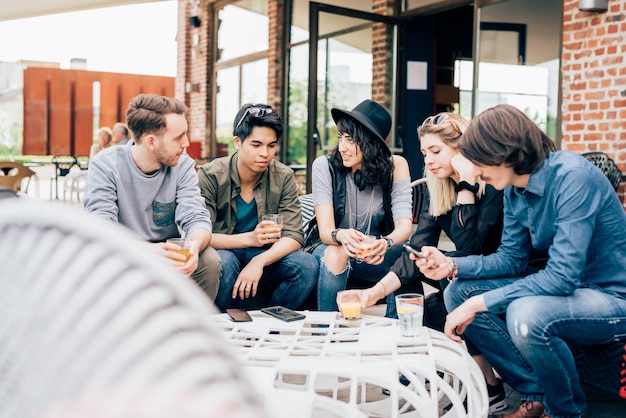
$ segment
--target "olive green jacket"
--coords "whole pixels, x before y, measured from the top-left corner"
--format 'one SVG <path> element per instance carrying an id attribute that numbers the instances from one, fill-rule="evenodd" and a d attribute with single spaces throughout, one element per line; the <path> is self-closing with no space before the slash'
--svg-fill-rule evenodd
<path id="1" fill-rule="evenodd" d="M 263 214 L 283 214 L 283 225 L 282 236 L 291 238 L 303 245 L 302 217 L 297 185 L 292 169 L 274 159 L 254 187 L 253 192 L 257 207 L 257 214 L 260 220 Z M 212 220 L 214 233 L 233 234 L 236 222 L 236 197 L 241 193 L 239 176 L 237 168 L 238 153 L 231 156 L 219 158 L 201 166 L 198 171 L 199 186 Z"/>

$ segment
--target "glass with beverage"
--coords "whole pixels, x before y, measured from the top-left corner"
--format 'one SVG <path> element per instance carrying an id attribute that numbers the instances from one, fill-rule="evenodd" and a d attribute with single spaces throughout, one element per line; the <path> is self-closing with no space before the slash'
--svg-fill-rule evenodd
<path id="1" fill-rule="evenodd" d="M 277 241 L 280 239 L 283 226 L 283 219 L 282 215 L 276 214 L 266 214 L 262 216 L 262 221 L 268 221 L 272 223 L 263 224 L 264 232 L 268 241 Z"/>
<path id="2" fill-rule="evenodd" d="M 169 251 L 175 252 L 182 255 L 186 257 L 184 261 L 186 263 L 191 258 L 192 249 L 198 245 L 198 241 L 196 240 L 185 238 L 167 238 L 167 243 L 173 244 L 178 246 L 178 249 L 170 249 Z M 177 262 L 182 260 L 176 259 Z"/>
<path id="3" fill-rule="evenodd" d="M 414 293 L 408 293 L 404 294 L 396 295 L 396 309 L 398 316 L 402 336 L 409 337 L 414 337 L 420 334 L 423 324 L 424 301 L 424 297 L 422 294 Z"/>
<path id="4" fill-rule="evenodd" d="M 356 319 L 360 319 L 362 311 L 361 298 L 361 290 L 355 289 L 345 290 L 337 292 L 337 303 L 343 318 L 351 320 Z"/>
<path id="5" fill-rule="evenodd" d="M 371 254 L 373 250 L 373 246 L 376 240 L 376 237 L 372 235 L 364 235 L 361 243 L 357 251 L 357 256 L 356 254 L 355 260 L 358 264 L 365 260 L 367 256 Z"/>

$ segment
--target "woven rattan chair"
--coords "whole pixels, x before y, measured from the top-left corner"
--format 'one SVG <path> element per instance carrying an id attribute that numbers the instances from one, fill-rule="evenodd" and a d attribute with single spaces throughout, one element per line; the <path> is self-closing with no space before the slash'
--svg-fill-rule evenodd
<path id="1" fill-rule="evenodd" d="M 260 417 L 266 414 L 254 390 L 210 320 L 215 311 L 210 301 L 191 280 L 183 276 L 150 248 L 125 229 L 85 215 L 81 210 L 54 203 L 4 199 L 0 211 L 0 418 L 60 418 Z"/>

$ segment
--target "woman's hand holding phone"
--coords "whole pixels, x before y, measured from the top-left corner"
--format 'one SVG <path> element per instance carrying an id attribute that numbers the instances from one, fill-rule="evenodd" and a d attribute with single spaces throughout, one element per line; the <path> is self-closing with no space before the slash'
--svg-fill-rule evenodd
<path id="1" fill-rule="evenodd" d="M 421 273 L 426 277 L 435 280 L 441 280 L 447 278 L 450 274 L 445 255 L 435 247 L 430 247 L 426 246 L 422 247 L 420 252 L 413 246 L 405 244 L 405 249 L 411 253 L 410 258 L 414 260 L 417 267 L 419 268 Z"/>

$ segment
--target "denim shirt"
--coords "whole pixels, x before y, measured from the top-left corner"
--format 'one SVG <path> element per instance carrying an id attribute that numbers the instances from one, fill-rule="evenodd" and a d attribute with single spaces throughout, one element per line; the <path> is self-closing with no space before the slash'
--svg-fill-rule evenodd
<path id="1" fill-rule="evenodd" d="M 486 256 L 472 256 L 458 259 L 458 276 L 462 279 L 516 277 L 522 274 L 528 263 L 532 248 L 549 255 L 549 259 L 545 269 L 517 280 L 506 286 L 484 293 L 484 300 L 490 312 L 501 313 L 505 311 L 508 304 L 517 298 L 536 295 L 566 296 L 572 294 L 577 288 L 586 287 L 595 288 L 626 299 L 626 213 L 609 181 L 601 171 L 583 157 L 568 151 L 552 152 L 539 170 L 531 174 L 526 189 L 510 186 L 504 191 L 504 226 L 501 245 L 496 253 Z"/>

